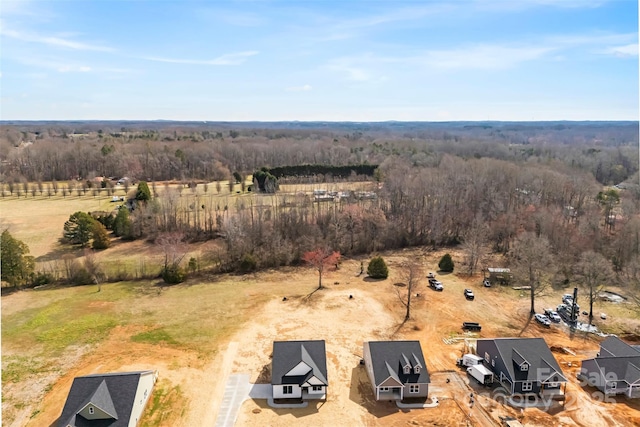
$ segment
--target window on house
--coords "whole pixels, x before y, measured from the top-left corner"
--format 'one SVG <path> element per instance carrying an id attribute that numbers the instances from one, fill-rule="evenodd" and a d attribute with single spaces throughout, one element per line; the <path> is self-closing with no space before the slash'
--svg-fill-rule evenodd
<path id="1" fill-rule="evenodd" d="M 288 386 L 283 386 L 283 394 L 291 394 L 293 393 L 293 389 L 291 385 L 286 385 Z"/>
<path id="2" fill-rule="evenodd" d="M 380 387 L 380 391 L 383 392 L 387 392 L 389 391 L 389 387 Z"/>
<path id="3" fill-rule="evenodd" d="M 545 386 L 548 388 L 557 388 L 559 387 L 559 383 L 555 382 L 551 382 L 553 383 L 549 383 Z"/>
<path id="4" fill-rule="evenodd" d="M 406 374 L 410 374 L 410 368 L 409 366 L 405 366 L 404 369 L 404 373 Z"/>
<path id="5" fill-rule="evenodd" d="M 91 405 L 88 409 L 89 414 L 94 414 L 94 409 Z"/>
<path id="6" fill-rule="evenodd" d="M 323 386 L 314 385 L 313 387 L 312 385 L 312 391 L 321 391 L 323 390 Z"/>
<path id="7" fill-rule="evenodd" d="M 410 389 L 409 392 L 412 393 L 419 393 L 420 389 L 419 385 L 410 385 Z"/>
<path id="8" fill-rule="evenodd" d="M 612 389 L 616 389 L 617 387 L 617 382 L 612 382 L 609 384 L 609 388 Z"/>
<path id="9" fill-rule="evenodd" d="M 414 369 L 414 373 L 419 374 L 420 372 L 420 366 L 415 366 Z"/>
<path id="10" fill-rule="evenodd" d="M 523 382 L 522 385 L 522 391 L 531 391 L 532 389 L 532 382 Z"/>
<path id="11" fill-rule="evenodd" d="M 523 371 L 528 371 L 528 369 L 529 365 L 527 363 L 523 363 L 520 367 L 520 370 Z"/>
<path id="12" fill-rule="evenodd" d="M 485 352 L 485 353 L 484 357 L 486 362 L 489 363 L 490 361 L 490 356 L 488 352 Z"/>
<path id="13" fill-rule="evenodd" d="M 495 359 L 492 359 L 491 362 L 492 367 L 495 367 Z"/>

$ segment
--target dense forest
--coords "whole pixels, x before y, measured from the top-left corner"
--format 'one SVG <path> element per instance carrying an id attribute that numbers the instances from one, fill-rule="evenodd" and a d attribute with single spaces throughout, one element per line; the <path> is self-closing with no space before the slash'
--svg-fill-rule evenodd
<path id="1" fill-rule="evenodd" d="M 597 253 L 607 258 L 620 282 L 640 283 L 640 187 L 638 183 L 638 122 L 457 123 L 277 123 L 61 122 L 57 123 L 4 123 L 0 131 L 0 158 L 2 165 L 2 186 L 26 182 L 84 180 L 99 176 L 149 181 L 156 192 L 156 181 L 203 182 L 230 180 L 262 170 L 293 170 L 302 165 L 330 166 L 377 165 L 374 172 L 365 167 L 362 176 L 355 173 L 349 179 L 371 181 L 376 189 L 375 198 L 349 198 L 325 205 L 303 195 L 287 195 L 278 207 L 240 205 L 232 212 L 204 203 L 201 210 L 180 202 L 181 194 L 169 190 L 132 212 L 126 237 L 155 240 L 167 233 L 182 232 L 186 239 L 223 238 L 224 251 L 212 255 L 219 269 L 229 271 L 248 263 L 257 268 L 299 263 L 305 252 L 324 245 L 349 256 L 423 244 L 433 247 L 460 245 L 466 255 L 464 267 L 471 273 L 488 250 L 508 255 L 525 232 L 547 241 L 555 264 L 553 282 L 569 283 L 577 272 L 573 268 L 585 253 Z M 281 174 L 280 182 L 320 182 L 343 178 L 318 173 L 309 177 L 307 166 L 303 175 Z"/>

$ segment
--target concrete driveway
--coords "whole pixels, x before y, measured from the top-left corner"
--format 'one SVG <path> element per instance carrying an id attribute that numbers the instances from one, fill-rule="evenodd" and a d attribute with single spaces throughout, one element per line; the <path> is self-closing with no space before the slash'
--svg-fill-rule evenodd
<path id="1" fill-rule="evenodd" d="M 248 398 L 252 386 L 249 382 L 250 376 L 247 374 L 235 374 L 229 376 L 225 386 L 225 390 L 218 415 L 215 425 L 217 427 L 233 427 L 237 418 L 239 410 L 243 402 Z"/>

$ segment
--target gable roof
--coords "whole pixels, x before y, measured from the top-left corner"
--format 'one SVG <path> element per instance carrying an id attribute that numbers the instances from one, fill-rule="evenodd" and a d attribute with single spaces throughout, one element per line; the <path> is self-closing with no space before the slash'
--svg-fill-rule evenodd
<path id="1" fill-rule="evenodd" d="M 633 384 L 640 381 L 640 355 L 633 357 L 617 357 L 611 356 L 599 357 L 592 359 L 586 359 L 594 361 L 603 378 L 606 378 L 610 380 L 623 380 L 630 384 Z"/>
<path id="2" fill-rule="evenodd" d="M 543 338 L 497 338 L 495 339 L 482 339 L 477 341 L 493 341 L 506 368 L 511 381 L 567 382 L 566 376 L 565 378 L 560 367 Z M 529 369 L 525 371 L 515 368 L 525 360 L 529 365 Z M 519 364 L 514 359 L 514 355 L 519 355 L 523 359 Z M 515 359 L 520 360 L 520 358 L 516 356 Z"/>
<path id="3" fill-rule="evenodd" d="M 273 345 L 272 368 L 272 385 L 287 384 L 296 384 L 301 385 L 309 379 L 314 376 L 325 385 L 328 385 L 327 375 L 325 341 L 323 340 L 309 340 L 307 341 L 274 341 Z M 306 374 L 293 376 L 285 375 L 301 362 L 303 362 L 311 368 Z"/>
<path id="4" fill-rule="evenodd" d="M 154 371 L 137 371 L 135 372 L 99 374 L 76 377 L 73 382 L 57 425 L 61 427 L 71 426 L 80 427 L 120 427 L 128 426 L 134 403 L 135 395 L 141 375 L 152 373 Z M 90 404 L 114 418 L 104 419 L 88 420 L 77 414 Z"/>
<path id="5" fill-rule="evenodd" d="M 633 357 L 636 356 L 640 356 L 640 351 L 632 346 L 626 343 L 617 337 L 613 336 L 610 336 L 601 342 L 600 347 L 600 356 L 617 356 L 622 357 L 629 356 Z"/>
<path id="6" fill-rule="evenodd" d="M 85 404 L 81 406 L 80 410 L 84 409 L 88 405 L 92 405 L 105 413 L 115 420 L 118 420 L 117 412 L 110 393 L 104 378 L 93 394 L 89 396 Z M 136 385 L 137 388 L 137 382 Z"/>
<path id="7" fill-rule="evenodd" d="M 426 383 L 430 383 L 430 379 L 427 367 L 419 341 L 371 341 L 364 344 L 369 347 L 375 386 L 378 386 L 390 377 L 402 384 Z M 405 374 L 403 368 L 408 362 L 411 367 L 411 374 Z M 419 373 L 415 374 L 413 369 L 416 365 L 420 367 Z"/>

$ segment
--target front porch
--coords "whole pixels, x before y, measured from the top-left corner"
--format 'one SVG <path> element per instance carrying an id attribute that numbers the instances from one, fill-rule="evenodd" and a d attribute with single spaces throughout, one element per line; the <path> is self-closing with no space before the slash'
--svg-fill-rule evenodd
<path id="1" fill-rule="evenodd" d="M 385 391 L 379 390 L 377 394 L 377 400 L 402 400 L 402 396 L 401 389 L 399 388 L 394 388 L 387 391 Z"/>

